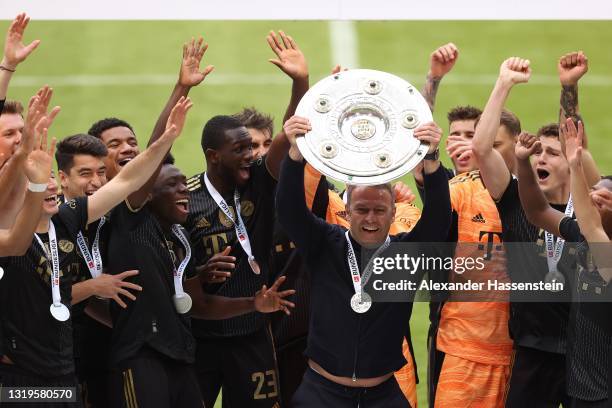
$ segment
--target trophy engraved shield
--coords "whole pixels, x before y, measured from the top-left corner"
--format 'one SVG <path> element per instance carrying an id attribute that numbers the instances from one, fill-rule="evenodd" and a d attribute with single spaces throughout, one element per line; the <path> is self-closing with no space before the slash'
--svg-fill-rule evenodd
<path id="1" fill-rule="evenodd" d="M 348 184 L 369 185 L 386 183 L 402 176 L 414 168 L 427 153 L 428 145 L 420 142 L 413 136 L 413 130 L 422 124 L 433 120 L 428 104 L 419 92 L 408 82 L 394 75 L 381 71 L 358 69 L 341 72 L 322 79 L 305 94 L 297 107 L 296 115 L 310 119 L 312 130 L 304 136 L 297 139 L 298 148 L 306 160 L 316 169 L 325 175 Z"/>

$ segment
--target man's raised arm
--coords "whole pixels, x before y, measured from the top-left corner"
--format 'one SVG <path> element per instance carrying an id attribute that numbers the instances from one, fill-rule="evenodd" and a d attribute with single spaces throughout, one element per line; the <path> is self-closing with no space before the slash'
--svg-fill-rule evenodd
<path id="1" fill-rule="evenodd" d="M 279 30 L 278 37 L 272 30 L 267 37 L 267 41 L 272 50 L 276 55 L 277 59 L 270 59 L 269 61 L 281 69 L 287 75 L 292 79 L 292 88 L 290 100 L 283 118 L 283 125 L 294 115 L 298 104 L 301 99 L 308 90 L 309 86 L 309 75 L 307 62 L 305 56 L 292 37 Z M 290 148 L 290 144 L 283 130 L 275 137 L 266 157 L 266 166 L 271 175 L 276 179 L 279 178 L 281 163 Z"/>
<path id="2" fill-rule="evenodd" d="M 500 199 L 511 179 L 511 175 L 500 153 L 493 148 L 495 138 L 500 126 L 500 120 L 502 111 L 507 98 L 513 86 L 519 83 L 527 82 L 531 76 L 530 61 L 516 57 L 512 57 L 506 60 L 501 64 L 499 76 L 475 130 L 475 134 L 472 142 L 473 146 L 473 152 L 477 160 L 483 181 L 492 198 L 496 200 Z"/>
<path id="3" fill-rule="evenodd" d="M 2 61 L 0 61 L 0 101 L 5 100 L 7 95 L 8 87 L 12 75 L 16 70 L 18 65 L 26 59 L 40 43 L 40 40 L 36 40 L 25 46 L 22 41 L 24 33 L 30 19 L 25 13 L 21 13 L 13 20 L 9 28 L 5 42 L 4 53 Z"/>
<path id="4" fill-rule="evenodd" d="M 609 283 L 612 279 L 612 269 L 610 259 L 610 250 L 612 250 L 612 243 L 603 226 L 600 213 L 593 204 L 589 195 L 589 187 L 585 177 L 582 159 L 582 148 L 584 131 L 580 121 L 577 130 L 571 118 L 561 125 L 566 139 L 566 154 L 570 165 L 571 193 L 573 198 L 576 217 L 581 233 L 589 243 L 589 247 L 600 275 Z"/>
<path id="5" fill-rule="evenodd" d="M 181 98 L 186 98 L 192 88 L 203 82 L 207 75 L 213 71 L 214 66 L 210 65 L 206 66 L 204 70 L 200 71 L 200 64 L 209 44 L 204 43 L 202 36 L 196 41 L 193 37 L 190 42 L 183 45 L 183 51 L 178 80 L 167 102 L 158 118 L 147 145 L 149 146 L 159 139 L 166 129 L 166 125 L 171 112 L 174 107 Z M 147 182 L 139 189 L 135 192 L 131 194 L 128 200 L 132 208 L 140 208 L 147 200 L 159 173 L 160 168 L 158 168 Z"/>
<path id="6" fill-rule="evenodd" d="M 30 182 L 25 198 L 24 205 L 18 215 L 15 222 L 9 230 L 0 230 L 0 256 L 21 256 L 26 252 L 32 241 L 32 237 L 40 218 L 43 200 L 46 194 L 46 188 L 52 168 L 55 145 L 55 139 L 53 139 L 49 148 L 47 141 L 47 129 L 45 128 L 42 133 L 37 134 L 35 140 L 30 136 L 25 135 L 22 144 L 28 145 L 25 150 L 30 150 L 22 169 Z"/>
<path id="7" fill-rule="evenodd" d="M 432 113 L 434 112 L 435 101 L 439 85 L 444 76 L 453 68 L 458 58 L 459 54 L 458 48 L 452 43 L 448 43 L 434 50 L 430 56 L 430 67 L 426 77 L 426 81 L 422 93 L 423 96 L 426 100 Z"/>
<path id="8" fill-rule="evenodd" d="M 304 184 L 304 165 L 303 158 L 296 144 L 296 137 L 302 136 L 311 129 L 308 119 L 294 116 L 285 123 L 284 130 L 291 145 L 288 154 L 282 164 L 282 170 L 277 188 L 276 205 L 276 210 L 280 224 L 297 247 L 304 254 L 313 253 L 318 245 L 322 244 L 325 232 L 329 225 L 311 212 L 306 203 Z"/>
<path id="9" fill-rule="evenodd" d="M 22 141 L 15 152 L 5 164 L 1 163 L 8 158 L 0 158 L 0 224 L 5 228 L 11 227 L 23 205 L 26 178 L 23 168 L 24 164 L 29 154 L 36 145 L 34 141 L 36 132 L 42 134 L 44 128 L 49 129 L 60 110 L 57 105 L 51 112 L 47 113 L 48 106 L 53 92 L 51 88 L 44 86 L 30 100 L 22 135 Z"/>
<path id="10" fill-rule="evenodd" d="M 559 123 L 560 127 L 564 125 L 568 117 L 576 121 L 581 120 L 580 116 L 578 98 L 578 81 L 588 72 L 588 57 L 581 51 L 568 53 L 562 56 L 558 61 L 557 68 L 561 85 L 560 107 L 559 114 Z M 591 186 L 597 183 L 600 179 L 600 173 L 592 156 L 588 150 L 587 136 L 585 132 L 584 136 L 582 150 L 582 164 L 587 182 Z M 564 140 L 561 137 L 562 150 L 565 154 Z"/>
<path id="11" fill-rule="evenodd" d="M 158 168 L 174 142 L 182 131 L 186 118 L 187 113 L 192 105 L 190 98 L 180 98 L 169 116 L 165 131 L 159 139 L 153 143 L 142 153 L 126 165 L 118 175 L 88 198 L 88 223 L 92 223 L 100 218 L 126 198 L 133 192 L 141 188 Z"/>

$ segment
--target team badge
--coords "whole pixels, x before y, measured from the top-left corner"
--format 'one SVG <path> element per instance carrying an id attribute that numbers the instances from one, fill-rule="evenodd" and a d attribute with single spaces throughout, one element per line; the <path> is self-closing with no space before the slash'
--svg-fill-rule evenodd
<path id="1" fill-rule="evenodd" d="M 226 227 L 231 227 L 234 225 L 233 221 L 226 216 L 224 212 L 220 209 L 219 210 L 219 219 L 222 225 Z M 231 213 L 232 218 L 235 218 L 235 211 L 233 207 L 229 206 L 229 210 Z"/>
<path id="2" fill-rule="evenodd" d="M 196 224 L 196 228 L 202 229 L 209 228 L 211 225 L 209 221 L 204 217 L 203 217 L 199 219 Z"/>
<path id="3" fill-rule="evenodd" d="M 250 217 L 254 212 L 254 205 L 252 201 L 247 200 L 243 200 L 240 204 L 241 204 L 241 215 L 245 217 Z"/>
<path id="4" fill-rule="evenodd" d="M 60 240 L 58 244 L 59 247 L 63 252 L 68 253 L 72 252 L 74 249 L 74 245 L 71 241 L 67 240 Z"/>
<path id="5" fill-rule="evenodd" d="M 66 203 L 69 207 L 70 208 L 74 210 L 75 208 L 76 210 L 76 200 L 72 199 L 72 200 L 66 202 Z"/>

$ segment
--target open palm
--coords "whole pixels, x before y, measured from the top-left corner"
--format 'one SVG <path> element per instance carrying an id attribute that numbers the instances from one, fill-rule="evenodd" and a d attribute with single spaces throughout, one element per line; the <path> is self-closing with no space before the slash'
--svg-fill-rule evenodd
<path id="1" fill-rule="evenodd" d="M 282 31 L 279 31 L 278 36 L 272 30 L 267 37 L 267 41 L 273 51 L 277 57 L 276 59 L 270 59 L 269 61 L 280 68 L 283 72 L 293 79 L 304 79 L 308 77 L 308 67 L 306 59 L 304 55 L 291 36 L 287 35 Z"/>
<path id="2" fill-rule="evenodd" d="M 209 44 L 204 43 L 202 36 L 196 41 L 193 37 L 189 44 L 184 44 L 183 49 L 183 54 L 179 77 L 179 83 L 184 86 L 188 86 L 192 87 L 198 85 L 205 79 L 207 75 L 213 71 L 214 66 L 208 65 L 204 70 L 200 71 L 200 64 Z"/>
<path id="3" fill-rule="evenodd" d="M 4 51 L 4 58 L 9 67 L 14 69 L 20 62 L 24 61 L 39 44 L 40 40 L 36 40 L 25 46 L 22 41 L 24 32 L 29 22 L 29 17 L 24 13 L 17 16 L 12 22 L 7 34 Z"/>

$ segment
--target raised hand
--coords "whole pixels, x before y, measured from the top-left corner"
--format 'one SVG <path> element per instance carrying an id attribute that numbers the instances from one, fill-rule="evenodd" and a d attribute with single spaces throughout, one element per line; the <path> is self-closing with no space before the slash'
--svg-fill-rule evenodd
<path id="1" fill-rule="evenodd" d="M 453 158 L 456 160 L 462 160 L 471 156 L 472 156 L 472 140 L 456 135 L 449 135 L 447 139 L 446 151 L 449 157 Z"/>
<path id="2" fill-rule="evenodd" d="M 596 189 L 598 190 L 591 191 L 590 194 L 591 199 L 595 206 L 601 210 L 606 210 L 612 213 L 612 192 L 606 189 Z"/>
<path id="3" fill-rule="evenodd" d="M 36 134 L 42 134 L 44 129 L 49 129 L 61 109 L 59 106 L 54 107 L 51 112 L 46 113 L 54 90 L 45 85 L 30 99 L 29 104 L 28 112 L 26 116 L 22 138 L 18 150 L 23 153 L 28 154 L 35 147 L 35 142 Z"/>
<path id="4" fill-rule="evenodd" d="M 49 129 L 53 123 L 55 118 L 62 109 L 58 106 L 54 107 L 51 112 L 47 112 L 53 93 L 53 89 L 46 85 L 45 85 L 30 99 L 28 107 L 28 114 L 25 121 L 24 132 L 41 132 L 45 128 Z"/>
<path id="5" fill-rule="evenodd" d="M 36 134 L 32 149 L 29 153 L 24 164 L 24 172 L 30 182 L 37 184 L 46 184 L 48 181 L 51 174 L 54 156 L 56 141 L 55 137 L 52 140 L 50 146 L 48 146 L 48 131 L 45 127 L 42 132 Z"/>
<path id="6" fill-rule="evenodd" d="M 284 123 L 283 129 L 291 145 L 296 145 L 296 138 L 304 135 L 312 129 L 309 120 L 305 118 L 297 116 L 293 116 Z"/>
<path id="7" fill-rule="evenodd" d="M 441 139 L 442 135 L 442 129 L 434 122 L 429 122 L 417 127 L 414 131 L 414 137 L 420 141 L 429 144 L 428 153 L 432 153 L 437 149 Z"/>
<path id="8" fill-rule="evenodd" d="M 399 181 L 393 186 L 395 194 L 395 203 L 412 203 L 416 199 L 416 195 L 412 191 L 409 186 L 402 182 L 403 181 Z"/>
<path id="9" fill-rule="evenodd" d="M 228 246 L 221 252 L 214 255 L 208 260 L 206 264 L 196 267 L 196 270 L 202 283 L 209 284 L 225 282 L 232 274 L 228 271 L 234 269 L 236 258 L 228 255 L 232 248 Z"/>
<path id="10" fill-rule="evenodd" d="M 452 69 L 458 58 L 459 54 L 458 48 L 452 43 L 448 43 L 436 49 L 430 56 L 430 69 L 428 75 L 435 78 L 440 79 Z"/>
<path id="11" fill-rule="evenodd" d="M 282 31 L 278 31 L 278 36 L 274 31 L 270 31 L 267 37 L 267 41 L 270 47 L 277 57 L 276 59 L 269 59 L 269 61 L 281 69 L 286 74 L 294 80 L 307 80 L 309 73 L 306 58 L 291 36 L 287 35 Z"/>
<path id="12" fill-rule="evenodd" d="M 528 82 L 530 78 L 531 74 L 530 62 L 529 60 L 516 57 L 511 57 L 503 62 L 500 68 L 499 79 L 507 84 L 511 85 Z"/>
<path id="13" fill-rule="evenodd" d="M 116 275 L 113 275 L 104 273 L 93 279 L 91 281 L 94 286 L 93 290 L 95 295 L 104 298 L 113 299 L 121 308 L 126 308 L 127 304 L 122 299 L 119 294 L 133 301 L 137 298 L 127 289 L 138 291 L 142 291 L 142 287 L 138 285 L 124 280 L 134 276 L 135 276 L 140 272 L 137 270 L 129 270 Z"/>
<path id="14" fill-rule="evenodd" d="M 18 64 L 22 62 L 37 48 L 40 43 L 40 40 L 36 40 L 27 45 L 27 46 L 22 43 L 23 35 L 30 19 L 25 13 L 21 13 L 14 19 L 9 28 L 5 42 L 4 55 L 1 65 L 11 70 L 15 70 Z"/>
<path id="15" fill-rule="evenodd" d="M 161 138 L 169 137 L 173 140 L 176 140 L 181 133 L 183 129 L 188 111 L 193 105 L 189 97 L 181 97 L 170 113 L 168 120 L 166 124 L 166 129 L 164 133 Z"/>
<path id="16" fill-rule="evenodd" d="M 586 56 L 581 50 L 577 52 L 572 52 L 564 55 L 558 60 L 557 68 L 561 84 L 566 86 L 571 85 L 576 85 L 581 78 L 588 70 L 588 60 Z"/>
<path id="17" fill-rule="evenodd" d="M 196 86 L 202 82 L 214 69 L 214 65 L 208 65 L 200 72 L 200 64 L 205 53 L 208 47 L 208 44 L 203 42 L 203 38 L 201 37 L 196 41 L 193 37 L 190 42 L 183 45 L 183 54 L 179 77 L 179 84 L 182 86 L 191 87 Z"/>
<path id="18" fill-rule="evenodd" d="M 578 122 L 578 129 L 571 118 L 567 118 L 565 123 L 560 124 L 560 137 L 563 138 L 565 146 L 565 154 L 570 165 L 580 165 L 583 145 L 584 131 L 584 127 L 581 121 Z"/>
<path id="19" fill-rule="evenodd" d="M 286 290 L 279 292 L 278 289 L 282 283 L 286 280 L 286 276 L 280 276 L 268 290 L 264 284 L 261 289 L 261 290 L 256 293 L 255 298 L 255 308 L 258 312 L 265 313 L 271 313 L 281 310 L 290 316 L 290 312 L 289 308 L 294 308 L 296 304 L 284 299 L 287 297 L 294 294 L 296 290 Z"/>
<path id="20" fill-rule="evenodd" d="M 530 134 L 527 132 L 523 132 L 519 135 L 518 142 L 515 146 L 515 154 L 518 160 L 528 160 L 530 156 L 534 154 L 537 150 L 541 148 L 541 143 L 535 135 Z"/>

